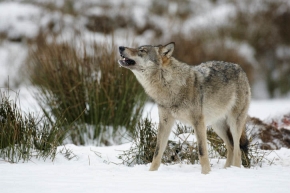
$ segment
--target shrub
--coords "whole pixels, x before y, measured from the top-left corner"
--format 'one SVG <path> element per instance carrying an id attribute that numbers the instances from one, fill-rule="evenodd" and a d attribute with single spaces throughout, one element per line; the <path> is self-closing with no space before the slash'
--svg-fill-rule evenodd
<path id="1" fill-rule="evenodd" d="M 149 8 L 150 12 L 155 15 L 172 18 L 172 19 L 176 19 L 177 18 L 181 20 L 182 21 L 186 19 L 191 15 L 193 11 L 191 6 L 190 1 L 186 0 L 172 0 L 168 2 L 163 1 L 153 0 Z M 170 10 L 170 6 L 175 8 L 174 10 Z"/>
<path id="2" fill-rule="evenodd" d="M 88 142 L 88 140 L 95 141 L 98 145 L 103 144 L 108 145 L 113 142 L 109 137 L 105 137 L 105 133 L 112 133 L 109 135 L 118 136 L 117 131 L 121 131 L 123 128 L 130 133 L 132 133 L 141 115 L 146 98 L 145 93 L 130 71 L 118 67 L 117 60 L 116 45 L 113 44 L 95 45 L 83 49 L 74 47 L 68 43 L 56 43 L 46 44 L 38 43 L 37 49 L 31 51 L 29 63 L 29 73 L 32 83 L 38 87 L 39 93 L 37 98 L 45 114 L 49 117 L 53 116 L 53 119 L 57 120 L 63 116 L 70 125 L 70 138 L 73 143 L 82 145 Z"/>
<path id="3" fill-rule="evenodd" d="M 66 131 L 62 130 L 59 123 L 52 123 L 48 120 L 44 118 L 40 119 L 35 118 L 32 114 L 23 115 L 17 106 L 15 101 L 9 99 L 8 93 L 4 92 L 0 92 L 0 97 L 0 157 L 12 163 L 17 162 L 21 160 L 26 161 L 30 160 L 32 157 L 41 158 L 45 159 L 48 158 L 54 159 L 56 151 L 57 146 L 61 144 L 65 137 Z"/>
<path id="4" fill-rule="evenodd" d="M 137 164 L 146 164 L 151 163 L 154 155 L 157 138 L 157 130 L 156 125 L 151 122 L 148 118 L 144 119 L 139 122 L 135 131 L 132 145 L 129 150 L 125 151 L 121 154 L 119 158 L 123 160 L 123 164 L 130 166 Z M 177 140 L 169 140 L 166 149 L 162 158 L 162 163 L 165 164 L 183 163 L 190 164 L 195 164 L 199 162 L 198 154 L 198 150 L 197 143 L 188 141 L 188 137 L 193 134 L 192 128 L 181 124 L 177 124 L 176 128 L 173 132 Z M 224 143 L 222 139 L 218 137 L 216 133 L 210 128 L 208 128 L 207 133 L 209 159 L 217 159 L 226 158 L 226 148 Z M 259 147 L 257 143 L 250 145 L 248 151 L 242 150 L 242 165 L 245 167 L 249 167 L 257 165 L 261 165 L 265 158 L 266 153 L 259 150 Z M 250 141 L 252 140 L 250 137 Z"/>
<path id="5" fill-rule="evenodd" d="M 155 124 L 151 122 L 148 118 L 144 119 L 145 120 L 140 120 L 135 131 L 132 145 L 130 149 L 124 152 L 119 158 L 123 160 L 123 164 L 130 166 L 137 164 L 146 164 L 151 163 L 154 155 L 157 138 L 157 129 Z M 178 141 L 173 141 L 169 140 L 166 149 L 162 158 L 162 163 L 168 164 L 169 163 L 175 163 L 184 162 L 194 164 L 198 161 L 198 151 L 196 143 L 191 144 L 185 139 L 178 138 Z M 190 133 L 192 132 L 191 128 L 178 124 L 175 134 L 177 137 L 181 134 L 186 133 Z"/>
<path id="6" fill-rule="evenodd" d="M 113 32 L 117 29 L 131 27 L 136 27 L 136 25 L 132 19 L 130 18 L 125 18 L 125 17 L 121 15 L 117 15 L 113 17 L 111 16 L 104 15 L 100 16 L 94 15 L 92 15 L 88 17 L 88 21 L 85 26 L 86 26 L 87 29 L 93 32 L 97 32 L 102 33 L 109 34 Z"/>

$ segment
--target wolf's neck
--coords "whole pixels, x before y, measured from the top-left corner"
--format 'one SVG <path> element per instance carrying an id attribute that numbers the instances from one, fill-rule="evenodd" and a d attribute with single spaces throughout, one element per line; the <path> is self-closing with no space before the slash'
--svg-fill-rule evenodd
<path id="1" fill-rule="evenodd" d="M 190 77 L 189 68 L 190 68 L 188 65 L 180 63 L 180 62 L 173 58 L 170 63 L 166 66 L 158 69 L 153 70 L 149 72 L 142 74 L 135 73 L 136 76 L 138 80 L 144 88 L 147 94 L 151 97 L 158 103 L 161 98 L 163 102 L 167 102 L 163 100 L 170 98 L 173 98 L 180 94 L 180 90 L 184 88 L 184 86 L 186 86 L 188 78 Z"/>

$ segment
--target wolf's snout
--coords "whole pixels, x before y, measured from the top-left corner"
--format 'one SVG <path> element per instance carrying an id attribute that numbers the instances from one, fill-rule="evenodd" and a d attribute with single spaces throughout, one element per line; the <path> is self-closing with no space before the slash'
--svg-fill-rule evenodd
<path id="1" fill-rule="evenodd" d="M 125 50 L 125 47 L 121 46 L 119 48 L 119 52 L 121 52 Z"/>
<path id="2" fill-rule="evenodd" d="M 122 52 L 124 52 L 126 48 L 122 46 L 120 46 L 119 49 L 120 55 L 122 59 L 120 60 L 118 60 L 118 62 L 120 65 L 128 68 L 129 66 L 133 66 L 137 63 L 132 59 L 128 58 L 129 57 L 125 55 L 128 55 Z"/>

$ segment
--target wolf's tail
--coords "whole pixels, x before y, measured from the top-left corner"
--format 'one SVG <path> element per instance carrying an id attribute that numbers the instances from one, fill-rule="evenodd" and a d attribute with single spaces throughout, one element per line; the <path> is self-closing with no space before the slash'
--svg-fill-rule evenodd
<path id="1" fill-rule="evenodd" d="M 244 129 L 241 136 L 240 141 L 240 148 L 243 152 L 248 153 L 248 149 L 249 141 L 246 134 L 246 130 Z M 227 135 L 229 140 L 232 146 L 234 145 L 233 143 L 233 139 L 232 134 L 228 126 Z"/>
<path id="2" fill-rule="evenodd" d="M 245 167 L 250 167 L 250 159 L 248 155 L 249 151 L 249 141 L 246 134 L 246 129 L 244 129 L 241 136 L 240 141 L 240 145 L 242 161 L 242 165 Z"/>
<path id="3" fill-rule="evenodd" d="M 241 136 L 240 141 L 240 149 L 247 154 L 248 154 L 248 149 L 249 151 L 248 147 L 249 149 L 248 145 L 249 147 L 249 141 L 247 137 L 245 129 L 244 129 Z"/>
<path id="4" fill-rule="evenodd" d="M 242 161 L 242 165 L 245 167 L 250 167 L 250 160 L 248 155 L 249 151 L 249 141 L 246 134 L 246 129 L 244 129 L 241 136 L 240 141 L 240 145 Z M 227 130 L 227 135 L 230 141 L 232 146 L 233 146 L 233 140 L 232 135 L 230 131 L 230 129 Z"/>

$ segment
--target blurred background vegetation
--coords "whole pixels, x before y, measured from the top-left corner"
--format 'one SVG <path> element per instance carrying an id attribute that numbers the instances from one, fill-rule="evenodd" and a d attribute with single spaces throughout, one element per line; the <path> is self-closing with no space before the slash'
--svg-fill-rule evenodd
<path id="1" fill-rule="evenodd" d="M 254 0 L 208 0 L 201 2 L 196 0 L 142 1 L 121 0 L 117 1 L 110 0 L 106 1 L 90 0 L 83 2 L 75 0 L 45 1 L 33 0 L 23 0 L 18 3 L 20 7 L 31 6 L 38 10 L 27 15 L 23 14 L 16 15 L 16 22 L 8 22 L 10 27 L 0 29 L 0 42 L 8 41 L 23 44 L 29 49 L 39 42 L 39 36 L 45 41 L 56 39 L 58 43 L 75 41 L 74 49 L 83 44 L 90 46 L 96 45 L 109 47 L 114 54 L 119 45 L 164 44 L 171 41 L 176 41 L 176 48 L 174 56 L 192 65 L 196 65 L 202 62 L 210 60 L 223 60 L 240 64 L 247 73 L 251 83 L 253 92 L 253 97 L 257 99 L 289 96 L 290 84 L 289 76 L 290 68 L 290 6 L 288 0 L 268 0 L 264 1 Z M 17 30 L 14 24 L 26 24 L 25 22 L 35 24 L 33 34 L 21 32 L 21 28 Z M 19 86 L 22 81 L 10 80 L 10 87 L 15 81 L 15 87 Z M 1 5 L 5 5 L 5 0 Z"/>
<path id="2" fill-rule="evenodd" d="M 56 149 L 57 144 L 68 143 L 73 143 L 77 145 L 112 145 L 134 137 L 134 130 L 138 125 L 147 99 L 143 90 L 131 72 L 118 66 L 118 45 L 135 46 L 145 44 L 159 45 L 174 41 L 177 45 L 173 56 L 191 65 L 197 65 L 208 60 L 220 60 L 240 64 L 247 74 L 251 84 L 254 99 L 260 99 L 290 96 L 290 4 L 288 0 L 268 0 L 264 1 L 254 0 L 207 0 L 202 2 L 197 0 L 141 1 L 124 0 L 117 1 L 90 0 L 86 1 L 70 0 L 49 1 L 43 0 L 23 0 L 15 2 L 0 1 L 0 8 L 15 6 L 15 16 L 5 20 L 0 13 L 0 19 L 3 25 L 0 29 L 0 54 L 7 51 L 8 58 L 0 64 L 12 69 L 13 75 L 8 73 L 9 79 L 0 79 L 1 88 L 9 87 L 14 90 L 23 89 L 28 85 L 34 88 L 33 95 L 39 105 L 45 120 L 37 127 L 43 127 L 46 133 L 57 136 L 55 141 L 45 140 L 45 144 L 55 144 L 50 146 Z M 16 144 L 24 138 L 21 137 L 11 138 L 9 133 L 4 132 L 3 128 L 9 128 L 2 125 L 0 136 L 2 149 L 10 145 Z M 12 121 L 27 123 L 26 119 L 35 121 L 38 119 L 19 116 L 16 109 L 14 118 L 4 123 L 1 117 L 2 123 L 10 125 Z M 3 104 L 1 113 L 9 113 L 11 108 L 7 104 L 7 99 L 1 95 Z M 19 127 L 16 133 L 25 133 L 27 127 Z M 37 135 L 44 136 L 46 135 L 34 133 L 34 137 L 30 141 L 36 141 Z"/>

